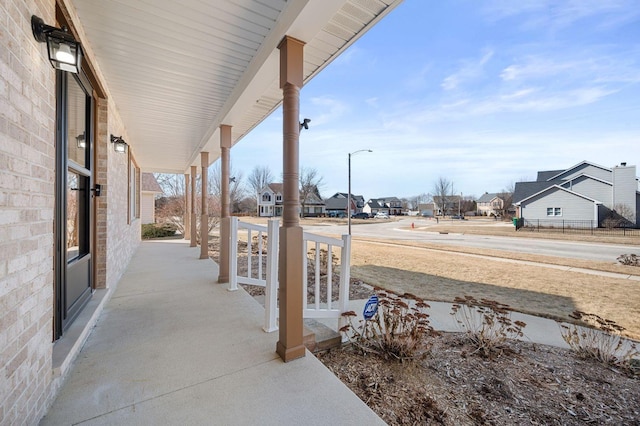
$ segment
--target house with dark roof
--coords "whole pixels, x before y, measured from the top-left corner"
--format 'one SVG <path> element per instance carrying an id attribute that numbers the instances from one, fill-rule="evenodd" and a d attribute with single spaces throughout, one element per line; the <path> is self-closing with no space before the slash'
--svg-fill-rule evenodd
<path id="1" fill-rule="evenodd" d="M 302 217 L 320 217 L 325 216 L 326 212 L 326 206 L 324 201 L 319 194 L 316 187 L 316 191 L 310 193 L 305 196 L 302 193 L 300 196 L 300 201 L 302 210 Z"/>
<path id="2" fill-rule="evenodd" d="M 282 216 L 283 208 L 283 183 L 270 183 L 263 188 L 258 192 L 257 207 L 259 217 L 275 217 Z"/>
<path id="3" fill-rule="evenodd" d="M 640 189 L 636 172 L 636 166 L 629 166 L 625 163 L 609 168 L 586 161 L 583 161 L 565 170 L 539 171 L 536 181 L 516 183 L 513 199 L 517 209 L 517 216 L 527 221 L 546 220 L 549 226 L 562 221 L 584 221 L 594 227 L 602 226 L 604 221 L 609 218 L 619 218 L 622 224 L 629 226 L 640 226 L 640 222 L 637 213 L 640 208 Z"/>
<path id="4" fill-rule="evenodd" d="M 489 216 L 498 216 L 504 209 L 505 200 L 501 197 L 499 193 L 491 193 L 485 192 L 476 202 L 477 206 L 476 210 L 478 215 Z"/>
<path id="5" fill-rule="evenodd" d="M 283 183 L 270 183 L 258 192 L 257 204 L 258 214 L 261 217 L 277 217 L 282 216 L 283 210 Z M 301 193 L 300 198 L 301 206 L 299 210 L 305 217 L 324 216 L 326 212 L 325 209 L 325 202 L 318 193 L 308 193 L 304 199 Z"/>
<path id="6" fill-rule="evenodd" d="M 382 199 L 369 199 L 365 204 L 363 208 L 363 212 L 367 213 L 371 216 L 379 212 L 389 215 L 390 208 L 387 206 Z"/>
<path id="7" fill-rule="evenodd" d="M 389 209 L 388 214 L 391 215 L 402 215 L 402 202 L 399 198 L 394 196 L 389 197 L 382 197 L 377 199 L 379 203 L 385 205 Z"/>
<path id="8" fill-rule="evenodd" d="M 348 194 L 339 192 L 324 200 L 325 204 L 326 214 L 335 215 L 337 214 L 346 216 L 347 210 L 347 204 Z M 358 213 L 362 212 L 365 204 L 363 195 L 359 195 L 351 194 L 351 205 L 350 210 L 352 214 Z"/>

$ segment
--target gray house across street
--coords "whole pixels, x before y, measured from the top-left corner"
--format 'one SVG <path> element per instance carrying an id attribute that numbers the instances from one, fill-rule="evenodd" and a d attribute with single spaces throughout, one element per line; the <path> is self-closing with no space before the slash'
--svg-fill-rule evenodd
<path id="1" fill-rule="evenodd" d="M 617 226 L 636 227 L 640 226 L 640 219 L 637 214 L 640 207 L 640 195 L 636 167 L 622 163 L 612 168 L 602 166 L 586 161 L 564 170 L 544 171 L 538 172 L 537 180 L 532 182 L 518 182 L 515 187 L 514 200 L 517 210 L 517 216 L 525 221 L 546 221 L 548 227 L 571 221 L 582 221 L 582 227 L 596 227 L 605 226 L 608 221 L 614 221 Z"/>

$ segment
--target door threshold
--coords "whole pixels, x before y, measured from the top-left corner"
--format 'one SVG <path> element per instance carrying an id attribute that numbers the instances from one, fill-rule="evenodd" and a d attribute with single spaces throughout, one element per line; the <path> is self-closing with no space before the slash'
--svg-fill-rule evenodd
<path id="1" fill-rule="evenodd" d="M 97 321 L 112 293 L 112 289 L 96 289 L 93 293 L 86 305 L 74 321 L 65 332 L 62 337 L 55 342 L 53 346 L 52 360 L 53 380 L 56 381 L 66 376 L 76 358 L 94 327 Z"/>

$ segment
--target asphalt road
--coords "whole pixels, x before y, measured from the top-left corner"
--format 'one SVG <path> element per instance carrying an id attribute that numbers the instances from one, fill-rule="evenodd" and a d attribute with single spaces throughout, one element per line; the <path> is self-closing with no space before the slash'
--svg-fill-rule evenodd
<path id="1" fill-rule="evenodd" d="M 398 221 L 392 220 L 385 222 L 352 224 L 352 235 L 356 237 L 423 242 L 484 249 L 500 250 L 541 255 L 599 261 L 608 261 L 615 263 L 618 256 L 627 253 L 633 253 L 640 254 L 640 246 L 618 245 L 613 244 L 536 239 L 502 237 L 452 233 L 448 234 L 442 234 L 428 231 L 430 222 L 408 218 L 403 218 Z M 346 225 L 327 225 L 304 226 L 305 231 L 317 233 L 344 234 L 348 233 Z M 409 229 L 412 222 L 418 227 L 427 229 L 416 231 Z"/>

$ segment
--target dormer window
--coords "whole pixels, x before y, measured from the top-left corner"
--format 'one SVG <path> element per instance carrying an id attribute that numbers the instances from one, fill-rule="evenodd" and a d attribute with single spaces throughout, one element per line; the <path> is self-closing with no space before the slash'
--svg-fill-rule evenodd
<path id="1" fill-rule="evenodd" d="M 282 196 L 281 194 L 277 194 L 276 197 L 276 202 L 282 202 Z"/>

